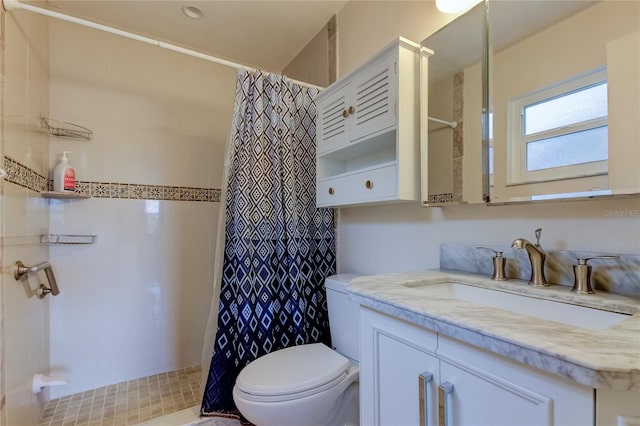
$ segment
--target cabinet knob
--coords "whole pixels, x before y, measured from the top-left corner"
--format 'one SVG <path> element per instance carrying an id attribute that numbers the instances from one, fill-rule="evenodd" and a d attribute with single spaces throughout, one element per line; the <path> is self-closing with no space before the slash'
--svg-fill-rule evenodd
<path id="1" fill-rule="evenodd" d="M 354 106 L 349 106 L 348 110 L 348 114 L 354 114 L 356 110 Z"/>
<path id="2" fill-rule="evenodd" d="M 328 193 L 331 195 L 335 194 L 334 193 L 334 189 L 333 187 L 329 187 L 328 189 Z"/>
<path id="3" fill-rule="evenodd" d="M 373 182 L 371 180 L 367 180 L 365 183 L 365 187 L 368 189 L 372 189 L 373 187 Z"/>
<path id="4" fill-rule="evenodd" d="M 342 111 L 342 116 L 345 118 L 347 118 L 349 114 L 348 109 L 347 111 L 346 109 Z"/>

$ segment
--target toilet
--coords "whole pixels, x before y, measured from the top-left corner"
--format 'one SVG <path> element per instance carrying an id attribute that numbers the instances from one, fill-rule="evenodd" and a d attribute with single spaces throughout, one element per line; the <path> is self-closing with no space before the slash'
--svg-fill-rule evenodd
<path id="1" fill-rule="evenodd" d="M 245 366 L 238 376 L 233 391 L 233 398 L 240 413 L 248 420 L 258 426 L 305 426 L 326 425 L 339 426 L 359 424 L 358 384 L 359 338 L 359 321 L 358 304 L 349 300 L 345 286 L 357 275 L 351 274 L 338 274 L 326 278 L 325 283 L 333 349 L 319 343 L 295 346 L 272 352 L 257 359 Z"/>

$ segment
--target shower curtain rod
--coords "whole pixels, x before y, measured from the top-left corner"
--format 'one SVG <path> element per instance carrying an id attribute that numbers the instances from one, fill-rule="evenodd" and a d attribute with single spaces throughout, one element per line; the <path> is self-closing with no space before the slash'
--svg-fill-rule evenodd
<path id="1" fill-rule="evenodd" d="M 434 117 L 428 116 L 428 120 L 442 124 L 444 124 L 453 129 L 457 127 L 458 123 L 454 121 L 448 121 L 440 119 Z"/>
<path id="2" fill-rule="evenodd" d="M 22 3 L 17 0 L 2 0 L 2 5 L 7 12 L 14 10 L 24 10 L 84 26 L 138 41 L 183 54 L 233 68 L 247 70 L 252 72 L 258 69 L 237 63 L 189 49 L 132 33 L 79 18 L 42 8 Z M 322 87 L 293 79 L 288 79 L 292 82 L 299 85 L 311 88 L 323 89 Z"/>

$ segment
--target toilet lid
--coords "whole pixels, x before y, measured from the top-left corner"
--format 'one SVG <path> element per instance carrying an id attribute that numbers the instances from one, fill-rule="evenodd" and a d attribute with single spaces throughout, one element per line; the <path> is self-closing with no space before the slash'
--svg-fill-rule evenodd
<path id="1" fill-rule="evenodd" d="M 236 380 L 236 385 L 241 392 L 258 396 L 274 396 L 292 394 L 298 394 L 334 382 L 339 382 L 346 376 L 351 364 L 348 359 L 322 344 L 307 344 L 288 348 L 276 351 L 259 358 L 249 364 L 241 371 Z"/>

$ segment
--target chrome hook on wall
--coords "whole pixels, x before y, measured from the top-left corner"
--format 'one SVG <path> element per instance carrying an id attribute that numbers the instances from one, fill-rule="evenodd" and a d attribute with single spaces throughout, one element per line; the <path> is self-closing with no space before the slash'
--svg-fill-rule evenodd
<path id="1" fill-rule="evenodd" d="M 16 261 L 16 268 L 14 272 L 14 278 L 18 281 L 22 281 L 29 298 L 30 296 L 37 295 L 41 300 L 48 294 L 57 295 L 60 293 L 57 283 L 51 264 L 45 261 L 30 267 L 25 266 L 22 261 Z M 48 288 L 45 284 L 40 284 L 36 289 L 32 289 L 27 278 L 29 274 L 35 274 L 44 270 L 49 284 Z"/>

